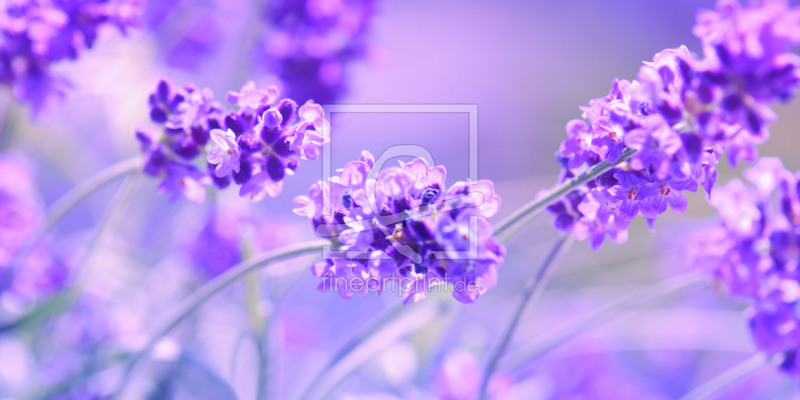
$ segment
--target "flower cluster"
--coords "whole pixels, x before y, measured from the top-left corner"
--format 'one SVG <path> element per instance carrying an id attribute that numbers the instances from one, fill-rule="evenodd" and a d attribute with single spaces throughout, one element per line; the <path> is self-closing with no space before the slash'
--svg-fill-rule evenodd
<path id="1" fill-rule="evenodd" d="M 588 107 L 581 107 L 585 120 L 572 120 L 567 125 L 568 139 L 563 142 L 556 156 L 563 166 L 562 181 L 573 177 L 601 161 L 617 162 L 624 149 L 637 150 L 633 157 L 550 207 L 550 211 L 556 215 L 556 229 L 570 231 L 579 239 L 588 239 L 593 250 L 599 248 L 606 236 L 618 243 L 627 240 L 627 228 L 634 217 L 641 213 L 652 227 L 656 217 L 670 208 L 679 213 L 685 212 L 687 199 L 683 191 L 696 191 L 699 185 L 709 192 L 717 179 L 716 167 L 722 154 L 727 151 L 730 163 L 735 167 L 739 160 L 756 161 L 758 154 L 755 145 L 765 142 L 769 135 L 767 127 L 776 117 L 769 107 L 773 103 L 790 99 L 800 80 L 800 58 L 789 51 L 791 46 L 800 43 L 800 8 L 792 8 L 783 0 L 763 1 L 761 5 L 742 7 L 736 1 L 720 0 L 715 11 L 700 11 L 694 32 L 702 41 L 705 59 L 696 59 L 684 46 L 665 50 L 655 56 L 652 62 L 644 62 L 635 81 L 615 80 L 608 96 L 590 101 Z"/>
<path id="2" fill-rule="evenodd" d="M 419 159 L 380 171 L 376 170 L 373 156 L 364 150 L 359 160 L 348 162 L 336 177 L 312 185 L 309 196 L 300 196 L 295 199 L 295 213 L 310 217 L 318 235 L 332 238 L 333 243 L 342 249 L 341 256 L 314 265 L 313 274 L 324 279 L 319 290 L 337 290 L 344 298 L 350 298 L 354 292 L 364 297 L 369 291 L 381 292 L 389 290 L 388 286 L 397 284 L 406 294 L 405 301 L 424 299 L 432 288 L 452 284 L 454 298 L 464 303 L 471 303 L 497 283 L 497 267 L 502 266 L 505 249 L 492 235 L 492 226 L 488 219 L 499 210 L 500 198 L 496 195 L 491 181 L 459 182 L 445 189 L 445 170 L 442 166 L 430 167 L 425 160 Z"/>
<path id="3" fill-rule="evenodd" d="M 50 67 L 52 63 L 67 59 L 76 59 L 82 51 L 93 46 L 101 29 L 108 25 L 117 26 L 124 34 L 129 28 L 137 26 L 142 7 L 141 0 L 91 0 L 85 1 L 63 0 L 17 0 L 3 2 L 0 11 L 0 30 L 2 37 L 0 44 L 0 82 L 11 87 L 15 96 L 19 99 L 30 103 L 36 112 L 63 96 L 64 91 L 69 85 L 64 78 L 51 74 Z"/>
<path id="4" fill-rule="evenodd" d="M 343 0 L 337 1 L 315 0 L 287 0 L 270 5 L 268 12 L 268 22 L 273 27 L 264 46 L 265 54 L 271 71 L 275 71 L 283 83 L 289 95 L 296 99 L 313 99 L 322 104 L 335 102 L 347 88 L 345 77 L 345 68 L 348 63 L 365 57 L 369 49 L 367 38 L 367 34 L 376 11 L 376 0 Z"/>
<path id="5" fill-rule="evenodd" d="M 319 149 L 329 131 L 321 107 L 310 100 L 299 108 L 293 100 L 285 99 L 278 101 L 279 95 L 277 88 L 258 89 L 254 82 L 247 82 L 239 92 L 228 92 L 226 98 L 228 102 L 237 106 L 238 110 L 227 111 L 221 103 L 214 100 L 210 88 L 200 89 L 190 84 L 177 88 L 168 79 L 161 79 L 149 99 L 151 120 L 162 125 L 162 134 L 150 128 L 139 128 L 135 134 L 145 158 L 144 172 L 164 178 L 158 191 L 170 194 L 173 200 L 185 195 L 190 201 L 203 202 L 205 195 L 204 185 L 212 182 L 220 189 L 226 188 L 233 182 L 241 186 L 239 195 L 258 202 L 268 194 L 274 198 L 281 192 L 283 179 L 297 168 L 299 159 L 315 159 L 319 157 Z M 208 144 L 213 147 L 206 152 L 206 172 L 189 163 L 205 152 Z"/>
<path id="6" fill-rule="evenodd" d="M 0 156 L 0 170 L 4 171 L 0 176 L 0 294 L 8 294 L 15 300 L 23 304 L 49 295 L 64 287 L 69 277 L 69 269 L 64 262 L 53 256 L 49 243 L 45 240 L 30 251 L 26 248 L 44 222 L 43 208 L 34 191 L 32 174 L 25 164 L 7 156 Z M 24 257 L 18 267 L 13 268 L 19 257 Z"/>
<path id="7" fill-rule="evenodd" d="M 800 252 L 800 196 L 798 175 L 785 170 L 778 159 L 765 157 L 753 168 L 746 170 L 745 176 L 756 188 L 748 188 L 740 180 L 733 180 L 724 187 L 714 190 L 711 202 L 720 212 L 721 224 L 698 234 L 689 252 L 691 264 L 712 273 L 718 283 L 731 295 L 751 299 L 754 303 L 747 311 L 752 335 L 759 349 L 769 354 L 783 353 L 785 357 L 782 369 L 800 377 L 800 366 L 795 361 L 797 352 L 800 348 L 800 319 L 797 313 L 798 300 L 800 300 L 800 271 L 797 266 Z"/>

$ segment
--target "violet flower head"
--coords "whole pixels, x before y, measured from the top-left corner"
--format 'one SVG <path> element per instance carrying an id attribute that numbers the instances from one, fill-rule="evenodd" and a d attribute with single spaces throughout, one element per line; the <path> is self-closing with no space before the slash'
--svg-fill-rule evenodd
<path id="1" fill-rule="evenodd" d="M 769 136 L 767 125 L 776 119 L 770 105 L 791 99 L 800 81 L 800 58 L 791 52 L 791 46 L 800 44 L 800 7 L 790 7 L 786 1 L 774 0 L 744 7 L 734 0 L 720 0 L 715 11 L 700 11 L 694 33 L 702 40 L 705 58 L 697 59 L 685 46 L 664 50 L 642 66 L 635 81 L 614 80 L 608 96 L 592 100 L 581 110 L 586 121 L 574 120 L 567 124 L 568 139 L 562 143 L 557 156 L 565 169 L 562 181 L 576 176 L 601 161 L 616 162 L 625 149 L 637 150 L 633 157 L 549 208 L 556 216 L 556 229 L 574 232 L 577 238 L 590 240 L 591 247 L 597 250 L 606 235 L 619 242 L 626 239 L 627 222 L 641 213 L 652 228 L 658 216 L 669 208 L 681 214 L 689 207 L 684 191 L 695 192 L 700 186 L 710 193 L 716 181 L 718 160 L 727 151 L 730 164 L 736 166 L 739 161 L 755 161 L 758 157 L 756 145 L 763 143 Z"/>
<path id="2" fill-rule="evenodd" d="M 727 292 L 734 296 L 750 299 L 753 303 L 746 313 L 755 344 L 760 350 L 770 354 L 784 353 L 785 359 L 781 369 L 796 376 L 800 373 L 800 365 L 796 364 L 796 353 L 800 347 L 800 320 L 797 309 L 800 298 L 800 278 L 797 255 L 800 251 L 800 219 L 797 212 L 800 208 L 797 175 L 785 170 L 779 160 L 774 158 L 762 158 L 756 166 L 745 171 L 745 175 L 756 187 L 749 187 L 737 179 L 714 191 L 711 202 L 720 212 L 720 225 L 701 232 L 689 251 L 693 265 L 708 271 Z"/>
<path id="3" fill-rule="evenodd" d="M 51 73 L 50 68 L 53 63 L 69 59 L 77 59 L 84 50 L 93 47 L 103 25 L 114 25 L 124 33 L 129 29 L 138 26 L 143 4 L 141 0 L 115 0 L 63 1 L 20 0 L 3 2 L 0 8 L 0 34 L 2 38 L 0 45 L 0 83 L 10 86 L 17 99 L 30 103 L 35 113 L 63 97 L 69 83 L 63 78 Z"/>
<path id="4" fill-rule="evenodd" d="M 145 127 L 137 129 L 136 136 L 145 159 L 144 171 L 150 175 L 161 177 L 163 181 L 159 189 L 163 193 L 172 193 L 171 200 L 185 195 L 191 201 L 202 202 L 205 194 L 204 186 L 212 183 L 220 189 L 226 189 L 232 182 L 240 186 L 239 195 L 258 202 L 268 195 L 275 197 L 281 193 L 283 178 L 292 174 L 301 160 L 319 158 L 319 148 L 327 139 L 329 124 L 324 118 L 322 107 L 310 101 L 300 107 L 291 99 L 280 100 L 277 88 L 258 89 L 254 82 L 247 82 L 239 92 L 229 91 L 225 97 L 238 110 L 228 110 L 219 102 L 215 101 L 210 89 L 199 89 L 193 85 L 176 86 L 163 77 L 149 97 L 150 119 L 161 126 L 161 130 Z M 197 166 L 191 163 L 204 153 L 207 165 Z"/>
<path id="5" fill-rule="evenodd" d="M 262 56 L 272 72 L 277 74 L 289 95 L 300 101 L 312 99 L 321 104 L 336 102 L 348 89 L 346 76 L 348 64 L 366 58 L 370 50 L 368 35 L 377 7 L 378 0 L 343 0 L 337 1 L 315 0 L 289 0 L 274 3 L 268 8 L 266 18 L 271 29 L 268 33 Z"/>
<path id="6" fill-rule="evenodd" d="M 471 303 L 497 283 L 497 270 L 503 263 L 505 249 L 492 235 L 492 226 L 488 219 L 499 210 L 500 201 L 490 181 L 459 182 L 446 189 L 444 184 L 446 172 L 443 166 L 431 167 L 425 160 L 419 159 L 374 172 L 374 157 L 365 151 L 358 160 L 348 162 L 331 180 L 318 182 L 311 187 L 309 195 L 295 198 L 295 214 L 309 217 L 318 235 L 328 237 L 339 247 L 341 257 L 330 259 L 314 266 L 312 272 L 323 280 L 318 289 L 325 291 L 334 290 L 349 299 L 354 292 L 364 297 L 369 291 L 382 292 L 398 285 L 406 294 L 405 301 L 424 299 L 432 288 L 442 285 L 451 285 L 454 298 L 464 303 Z"/>

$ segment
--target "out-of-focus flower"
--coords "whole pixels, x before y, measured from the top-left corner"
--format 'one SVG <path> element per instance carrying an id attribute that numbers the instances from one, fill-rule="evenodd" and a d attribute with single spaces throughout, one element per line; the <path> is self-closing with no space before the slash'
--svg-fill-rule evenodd
<path id="1" fill-rule="evenodd" d="M 30 302 L 51 294 L 64 287 L 69 277 L 69 269 L 64 262 L 53 256 L 49 242 L 45 239 L 29 252 L 25 248 L 44 222 L 44 209 L 34 189 L 33 174 L 25 164 L 8 156 L 0 155 L 0 168 L 3 172 L 0 178 L 0 275 L 3 279 L 0 283 L 0 294 L 7 294 L 13 296 L 17 302 Z M 11 266 L 18 256 L 25 257 L 19 267 L 12 271 Z"/>
<path id="2" fill-rule="evenodd" d="M 185 195 L 191 201 L 202 202 L 205 194 L 204 185 L 213 183 L 222 190 L 234 182 L 241 186 L 240 195 L 258 202 L 267 195 L 275 197 L 281 192 L 283 179 L 297 168 L 299 160 L 316 159 L 320 155 L 318 147 L 322 145 L 329 130 L 328 122 L 324 119 L 322 107 L 309 101 L 300 107 L 290 99 L 278 100 L 279 94 L 274 85 L 260 91 L 253 82 L 247 82 L 240 91 L 227 93 L 226 99 L 240 109 L 227 111 L 221 103 L 213 100 L 213 94 L 209 88 L 200 90 L 193 85 L 175 87 L 167 78 L 160 80 L 149 99 L 151 121 L 163 125 L 163 134 L 143 126 L 135 134 L 145 158 L 144 172 L 164 179 L 158 191 L 171 194 L 173 200 Z M 210 142 L 217 145 L 206 153 L 207 166 L 199 168 L 189 163 L 205 152 Z"/>
<path id="3" fill-rule="evenodd" d="M 138 26 L 142 5 L 140 0 L 91 0 L 85 1 L 63 0 L 11 0 L 0 3 L 0 33 L 2 37 L 0 44 L 0 82 L 11 87 L 14 94 L 18 99 L 30 103 L 35 113 L 62 97 L 69 84 L 64 78 L 51 74 L 50 65 L 66 59 L 77 59 L 84 50 L 92 48 L 103 26 L 115 26 L 125 33 L 132 27 Z"/>
<path id="4" fill-rule="evenodd" d="M 284 0 L 270 3 L 266 17 L 271 28 L 262 51 L 270 70 L 277 73 L 289 95 L 300 101 L 312 99 L 321 104 L 331 103 L 339 99 L 347 91 L 346 69 L 349 64 L 366 56 L 369 51 L 368 33 L 377 8 L 377 0 Z"/>
<path id="5" fill-rule="evenodd" d="M 249 2 L 244 0 L 183 1 L 178 0 L 145 0 L 147 4 L 142 17 L 144 26 L 155 34 L 157 48 L 168 66 L 189 70 L 197 70 L 204 62 L 209 60 L 227 39 L 230 40 L 230 34 L 240 29 L 242 25 L 231 19 L 239 12 L 243 11 Z"/>
<path id="6" fill-rule="evenodd" d="M 240 243 L 240 235 L 243 223 L 237 215 L 220 211 L 212 214 L 208 219 L 196 238 L 187 245 L 187 252 L 194 266 L 204 275 L 210 278 L 217 276 L 228 269 L 242 261 L 242 243 Z"/>
<path id="7" fill-rule="evenodd" d="M 260 252 L 276 248 L 291 243 L 294 238 L 295 229 L 279 219 L 271 218 L 266 220 L 242 211 L 221 207 L 216 209 L 207 217 L 201 230 L 186 243 L 185 248 L 187 256 L 199 274 L 205 278 L 214 278 L 242 261 L 245 248 L 252 252 Z"/>
<path id="8" fill-rule="evenodd" d="M 476 358 L 470 353 L 463 351 L 452 351 L 446 356 L 437 372 L 434 385 L 434 391 L 438 399 L 447 400 L 471 400 L 477 398 L 479 394 L 482 372 L 479 364 Z"/>
<path id="9" fill-rule="evenodd" d="M 540 360 L 525 373 L 518 376 L 517 381 L 512 383 L 507 391 L 514 394 L 506 398 L 585 399 L 610 400 L 632 400 L 636 399 L 663 400 L 674 397 L 665 395 L 659 388 L 644 383 L 614 359 L 613 354 L 595 353 L 557 357 L 546 360 Z"/>
<path id="10" fill-rule="evenodd" d="M 795 355 L 800 345 L 800 319 L 796 310 L 800 299 L 800 279 L 797 256 L 800 252 L 800 206 L 797 175 L 785 170 L 777 158 L 762 158 L 756 166 L 746 171 L 745 175 L 758 189 L 748 188 L 738 179 L 714 191 L 711 203 L 720 211 L 721 221 L 719 225 L 699 233 L 689 252 L 693 265 L 711 273 L 719 284 L 731 295 L 751 299 L 754 304 L 746 311 L 754 341 L 759 349 L 769 354 L 783 353 L 786 357 L 782 369 L 797 376 L 800 369 L 796 364 Z"/>
<path id="11" fill-rule="evenodd" d="M 694 32 L 702 41 L 706 58 L 698 61 L 684 46 L 663 51 L 641 67 L 636 81 L 614 81 L 607 97 L 591 100 L 588 107 L 580 107 L 587 122 L 576 120 L 567 123 L 568 139 L 564 141 L 556 155 L 564 167 L 562 181 L 573 177 L 601 161 L 616 162 L 624 148 L 638 150 L 632 158 L 549 208 L 556 216 L 556 229 L 573 232 L 580 239 L 589 238 L 593 250 L 601 246 L 606 235 L 617 241 L 625 241 L 628 222 L 641 213 L 652 227 L 656 217 L 670 208 L 679 213 L 686 211 L 687 201 L 683 191 L 695 192 L 700 185 L 709 193 L 716 180 L 718 160 L 726 150 L 731 164 L 735 167 L 739 160 L 756 161 L 758 154 L 755 145 L 765 142 L 769 135 L 767 125 L 776 119 L 769 105 L 790 100 L 800 80 L 800 57 L 790 52 L 790 46 L 800 44 L 800 7 L 790 7 L 786 0 L 771 0 L 744 7 L 731 0 L 719 0 L 715 11 L 700 11 Z"/>
<path id="12" fill-rule="evenodd" d="M 448 352 L 437 369 L 433 386 L 433 392 L 439 400 L 473 400 L 479 397 L 483 371 L 476 357 L 463 349 L 456 348 Z M 514 382 L 511 376 L 504 374 L 494 374 L 490 380 L 487 389 L 488 397 L 501 400 L 520 398 L 519 394 L 528 395 L 531 393 L 515 393 L 513 387 Z"/>
<path id="13" fill-rule="evenodd" d="M 398 284 L 406 293 L 406 301 L 423 299 L 433 287 L 452 284 L 454 297 L 464 303 L 471 303 L 496 284 L 498 267 L 503 264 L 504 248 L 492 235 L 492 226 L 488 219 L 497 212 L 501 202 L 490 181 L 458 182 L 447 190 L 444 184 L 446 171 L 442 166 L 431 167 L 422 158 L 380 171 L 374 179 L 368 177 L 374 166 L 374 157 L 364 150 L 359 160 L 349 162 L 331 180 L 318 182 L 311 187 L 309 195 L 295 198 L 295 213 L 309 217 L 318 234 L 331 237 L 334 242 L 343 246 L 344 257 L 316 264 L 311 271 L 322 279 L 319 290 L 337 290 L 344 298 L 350 298 L 354 292 L 364 297 L 368 291 L 385 291 L 388 284 Z"/>

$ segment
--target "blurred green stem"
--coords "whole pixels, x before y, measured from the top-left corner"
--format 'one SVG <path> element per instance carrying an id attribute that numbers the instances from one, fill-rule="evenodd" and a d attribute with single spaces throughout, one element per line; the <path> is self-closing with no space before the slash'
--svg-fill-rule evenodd
<path id="1" fill-rule="evenodd" d="M 98 190 L 117 179 L 138 170 L 142 164 L 141 156 L 136 156 L 113 165 L 104 169 L 80 183 L 59 198 L 47 209 L 45 223 L 43 227 L 28 239 L 21 249 L 17 251 L 6 273 L 11 274 L 24 263 L 47 232 L 71 210 L 82 201 Z M 111 216 L 113 212 L 105 216 Z M 119 191 L 117 197 L 121 196 Z"/>
<path id="2" fill-rule="evenodd" d="M 120 162 L 106 168 L 78 184 L 58 199 L 48 208 L 46 220 L 43 231 L 47 231 L 51 228 L 72 209 L 83 200 L 101 188 L 119 178 L 137 170 L 142 167 L 142 157 L 136 156 Z"/>
<path id="3" fill-rule="evenodd" d="M 625 149 L 619 159 L 613 163 L 606 161 L 600 162 L 583 173 L 565 182 L 553 190 L 547 195 L 539 199 L 535 199 L 515 211 L 499 223 L 494 226 L 494 236 L 504 242 L 508 240 L 521 230 L 548 206 L 590 181 L 598 177 L 612 168 L 630 159 L 636 152 L 636 150 L 630 149 Z"/>
<path id="4" fill-rule="evenodd" d="M 83 254 L 77 264 L 79 266 L 87 261 L 91 253 L 97 245 L 108 232 L 112 230 L 115 225 L 118 221 L 140 181 L 142 176 L 142 172 L 136 172 L 135 174 L 128 177 L 119 188 L 105 213 L 101 218 L 92 235 L 85 249 Z"/>
<path id="5" fill-rule="evenodd" d="M 330 244 L 329 240 L 317 240 L 285 246 L 271 251 L 265 252 L 244 261 L 231 268 L 196 290 L 175 309 L 164 322 L 157 326 L 152 336 L 147 340 L 146 344 L 140 351 L 130 354 L 125 362 L 123 379 L 115 396 L 117 398 L 122 394 L 136 365 L 153 347 L 157 343 L 167 335 L 187 317 L 213 296 L 251 272 L 280 261 L 320 252 L 322 247 Z"/>
<path id="6" fill-rule="evenodd" d="M 261 306 L 262 298 L 260 277 L 258 270 L 253 270 L 245 275 L 244 281 L 245 287 L 245 294 L 248 322 L 252 336 L 256 345 L 258 356 L 257 383 L 256 400 L 263 400 L 267 399 L 268 369 L 269 344 L 268 338 L 267 317 L 262 311 Z M 242 248 L 243 259 L 248 259 L 254 256 L 252 242 L 245 234 L 245 238 Z"/>
<path id="7" fill-rule="evenodd" d="M 488 360 L 483 376 L 480 392 L 480 399 L 486 398 L 486 393 L 490 379 L 496 368 L 499 360 L 505 352 L 523 313 L 529 304 L 534 304 L 543 290 L 552 267 L 560 256 L 569 246 L 573 239 L 572 234 L 565 234 L 556 241 L 535 275 L 530 278 L 523 289 L 521 296 L 521 300 L 509 324 L 504 331 L 503 336 L 499 344 Z"/>
<path id="8" fill-rule="evenodd" d="M 105 212 L 101 217 L 82 253 L 75 262 L 75 269 L 78 270 L 88 259 L 93 250 L 105 234 L 110 231 L 120 216 L 139 181 L 141 174 L 132 175 L 120 186 Z M 76 284 L 74 289 L 70 290 L 66 295 L 60 295 L 51 301 L 38 305 L 29 312 L 15 320 L 0 325 L 0 333 L 14 330 L 26 324 L 67 309 L 69 304 L 79 296 L 80 285 Z M 14 264 L 15 268 L 21 266 L 28 256 L 24 255 L 17 260 L 21 264 Z M 9 277 L 13 277 L 15 270 L 8 270 Z M 56 301 L 63 304 L 57 307 L 52 304 Z M 26 249 L 28 255 L 33 249 L 31 248 Z"/>
<path id="9" fill-rule="evenodd" d="M 756 354 L 718 376 L 707 382 L 680 399 L 681 400 L 699 400 L 706 399 L 718 393 L 733 384 L 749 376 L 763 367 L 770 364 L 771 358 L 761 352 Z"/>

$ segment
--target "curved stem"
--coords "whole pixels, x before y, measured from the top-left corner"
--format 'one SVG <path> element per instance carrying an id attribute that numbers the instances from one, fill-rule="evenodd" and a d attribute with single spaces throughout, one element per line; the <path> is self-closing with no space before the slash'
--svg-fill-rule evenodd
<path id="1" fill-rule="evenodd" d="M 5 274 L 13 274 L 27 259 L 46 233 L 72 209 L 83 200 L 101 188 L 119 178 L 137 170 L 141 167 L 141 157 L 137 156 L 113 165 L 104 169 L 80 183 L 56 200 L 46 211 L 46 218 L 43 227 L 33 234 L 17 252 L 11 262 L 10 267 L 6 269 Z M 7 275 L 5 279 L 11 279 Z"/>
<path id="2" fill-rule="evenodd" d="M 89 257 L 92 251 L 106 233 L 113 227 L 138 183 L 141 174 L 132 175 L 120 186 L 106 210 L 91 233 L 89 240 L 74 264 L 76 269 L 83 265 Z M 49 302 L 38 306 L 16 320 L 0 325 L 0 334 L 14 330 L 29 322 L 60 311 L 67 307 L 53 308 Z M 24 252 L 20 251 L 16 259 L 17 263 L 7 270 L 7 279 L 13 279 L 17 267 L 21 267 L 33 248 L 26 248 Z M 77 294 L 71 293 L 68 297 L 68 303 L 77 299 Z M 74 284 L 75 288 L 71 291 L 79 291 L 80 284 Z M 28 243 L 35 246 L 36 241 Z"/>
<path id="3" fill-rule="evenodd" d="M 400 303 L 389 308 L 382 313 L 382 315 L 352 337 L 343 345 L 338 349 L 321 370 L 314 377 L 300 396 L 299 399 L 303 400 L 308 398 L 313 390 L 318 387 L 328 371 L 332 370 L 339 362 L 350 354 L 353 350 L 359 346 L 389 323 L 405 309 L 404 304 Z"/>
<path id="4" fill-rule="evenodd" d="M 76 265 L 80 265 L 86 262 L 94 249 L 106 234 L 111 231 L 121 216 L 125 208 L 139 183 L 142 176 L 141 172 L 136 172 L 125 180 L 121 185 L 112 199 L 108 208 L 95 228 L 88 243 L 85 248 L 82 255 L 76 263 Z"/>
<path id="5" fill-rule="evenodd" d="M 639 290 L 609 302 L 583 317 L 572 323 L 557 329 L 535 345 L 532 350 L 520 351 L 523 356 L 519 357 L 510 364 L 518 366 L 538 358 L 548 353 L 564 343 L 592 329 L 602 325 L 622 315 L 622 311 L 634 308 L 638 308 L 664 299 L 674 292 L 687 288 L 704 281 L 699 273 L 693 271 Z"/>
<path id="6" fill-rule="evenodd" d="M 700 400 L 708 398 L 757 371 L 770 363 L 770 358 L 762 353 L 758 353 L 702 385 L 685 396 L 681 397 L 680 400 Z"/>
<path id="7" fill-rule="evenodd" d="M 301 399 L 327 399 L 332 398 L 331 393 L 334 389 L 380 351 L 398 339 L 426 325 L 438 317 L 447 312 L 449 308 L 447 304 L 436 302 L 419 307 L 420 303 L 416 303 L 418 311 L 410 312 L 402 317 L 394 320 L 384 328 L 371 335 L 345 357 L 325 371 L 317 386 L 310 386 Z"/>
<path id="8" fill-rule="evenodd" d="M 483 376 L 480 392 L 480 399 L 486 398 L 486 392 L 490 379 L 496 368 L 499 360 L 502 356 L 511 340 L 522 315 L 529 303 L 534 303 L 541 293 L 546 283 L 551 268 L 562 253 L 568 248 L 572 241 L 572 235 L 567 234 L 558 239 L 548 254 L 537 272 L 526 284 L 522 292 L 522 298 L 509 324 L 506 328 L 502 339 L 497 347 L 488 360 Z"/>
<path id="9" fill-rule="evenodd" d="M 494 227 L 494 235 L 501 241 L 506 241 L 520 230 L 531 221 L 548 206 L 590 181 L 598 177 L 612 168 L 630 159 L 636 152 L 636 150 L 630 149 L 625 149 L 617 161 L 610 163 L 607 161 L 600 162 L 581 174 L 563 183 L 541 199 L 535 199 L 517 210 L 503 220 Z"/>
<path id="10" fill-rule="evenodd" d="M 241 278 L 249 272 L 273 263 L 296 257 L 312 254 L 321 250 L 322 246 L 331 245 L 329 240 L 316 240 L 308 242 L 286 246 L 260 254 L 242 262 L 205 284 L 185 299 L 167 319 L 154 330 L 154 334 L 149 338 L 144 347 L 139 351 L 131 354 L 126 361 L 123 378 L 116 395 L 117 397 L 124 391 L 133 370 L 146 353 L 150 351 L 154 345 L 181 323 L 184 319 L 216 294 Z"/>
<path id="11" fill-rule="evenodd" d="M 74 207 L 91 194 L 120 177 L 140 169 L 142 165 L 142 160 L 140 156 L 136 156 L 131 158 L 117 163 L 104 169 L 78 184 L 54 202 L 47 210 L 47 216 L 43 231 L 47 231 Z"/>

